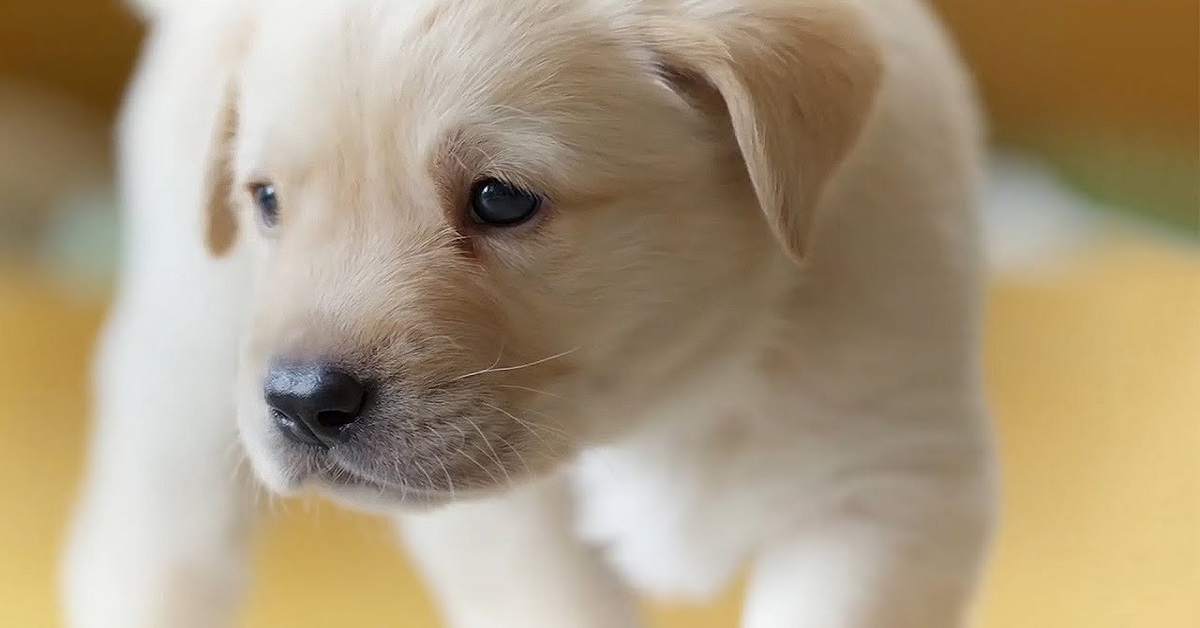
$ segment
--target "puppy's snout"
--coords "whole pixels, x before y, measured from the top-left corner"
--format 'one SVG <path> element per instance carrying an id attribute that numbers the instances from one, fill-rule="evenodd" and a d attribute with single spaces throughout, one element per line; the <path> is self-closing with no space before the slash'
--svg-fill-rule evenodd
<path id="1" fill-rule="evenodd" d="M 266 401 L 272 411 L 274 422 L 286 437 L 300 443 L 322 447 L 329 447 L 346 441 L 349 427 L 357 420 L 363 407 L 366 390 L 362 382 L 350 374 L 327 363 L 280 361 L 272 365 L 267 375 L 264 391 Z"/>

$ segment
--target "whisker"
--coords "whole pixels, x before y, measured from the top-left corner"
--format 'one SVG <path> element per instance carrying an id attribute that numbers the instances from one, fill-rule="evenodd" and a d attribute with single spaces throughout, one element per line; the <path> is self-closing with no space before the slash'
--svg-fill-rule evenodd
<path id="1" fill-rule="evenodd" d="M 541 429 L 550 435 L 557 436 L 562 439 L 569 442 L 568 435 L 564 432 L 547 427 L 534 424 L 519 418 L 513 414 L 501 408 L 485 402 L 486 406 L 505 415 L 527 431 L 535 438 L 549 451 L 554 452 L 556 448 L 552 446 L 538 433 L 538 429 Z"/>
<path id="2" fill-rule="evenodd" d="M 466 431 L 456 422 L 451 422 L 446 424 L 453 428 L 459 433 L 459 444 L 455 449 L 457 455 L 462 455 L 486 473 L 487 473 L 490 479 L 494 483 L 499 483 L 499 479 L 485 466 L 467 452 L 464 447 L 468 442 Z"/>
<path id="3" fill-rule="evenodd" d="M 549 424 L 530 423 L 538 428 L 560 437 L 569 442 L 573 441 L 574 437 L 563 429 L 555 426 L 558 422 L 548 414 L 528 408 L 521 408 L 524 412 L 536 415 L 546 420 Z"/>
<path id="4" fill-rule="evenodd" d="M 393 471 L 392 476 L 397 479 L 400 485 L 401 495 L 401 501 L 403 501 L 407 498 L 408 488 L 408 483 L 404 476 L 400 460 L 396 459 L 392 464 Z"/>
<path id="5" fill-rule="evenodd" d="M 424 466 L 420 464 L 419 460 L 414 460 L 414 463 L 421 472 L 425 477 L 428 483 L 429 490 L 436 490 L 436 486 L 431 476 Z"/>
<path id="6" fill-rule="evenodd" d="M 513 371 L 531 367 L 564 357 L 576 351 L 578 348 L 566 351 L 527 363 L 519 365 L 506 367 L 495 367 L 498 361 L 494 363 L 492 367 L 457 377 L 451 380 L 452 382 L 488 373 Z"/>
<path id="7" fill-rule="evenodd" d="M 502 346 L 495 359 L 491 365 L 481 370 L 469 373 L 454 378 L 448 381 L 450 382 L 455 382 L 489 372 L 499 364 L 502 358 L 503 350 Z"/>
<path id="8" fill-rule="evenodd" d="M 467 422 L 478 432 L 484 444 L 486 444 L 491 453 L 491 455 L 500 470 L 505 476 L 506 483 L 510 488 L 512 485 L 512 480 L 502 460 L 498 454 L 490 440 L 480 427 L 473 421 L 467 418 Z"/>
<path id="9" fill-rule="evenodd" d="M 443 471 L 443 473 L 447 481 L 452 500 L 457 501 L 456 491 L 454 485 L 452 478 L 444 461 L 441 456 L 435 456 L 439 463 Z"/>
<path id="10" fill-rule="evenodd" d="M 550 445 L 542 437 L 529 423 L 520 419 L 511 413 L 497 406 L 485 402 L 484 405 L 504 415 L 525 429 L 545 447 L 551 449 Z"/>
<path id="11" fill-rule="evenodd" d="M 503 447 L 505 447 L 515 455 L 516 455 L 525 471 L 527 477 L 530 477 L 534 475 L 532 470 L 517 448 L 510 443 L 507 439 L 498 436 Z"/>
<path id="12" fill-rule="evenodd" d="M 464 449 L 464 448 L 460 447 L 456 449 L 456 455 L 460 455 L 466 457 L 470 462 L 474 463 L 477 467 L 488 475 L 492 483 L 498 484 L 499 480 L 494 473 L 470 454 Z"/>

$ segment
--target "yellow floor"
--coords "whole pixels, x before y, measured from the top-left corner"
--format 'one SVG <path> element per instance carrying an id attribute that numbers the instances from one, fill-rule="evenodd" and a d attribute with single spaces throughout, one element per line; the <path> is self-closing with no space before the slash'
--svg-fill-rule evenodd
<path id="1" fill-rule="evenodd" d="M 1192 628 L 1200 625 L 1200 255 L 1123 237 L 1097 249 L 1086 262 L 1042 283 L 997 286 L 992 305 L 989 369 L 1006 472 L 1004 529 L 982 608 L 984 628 Z M 0 626 L 32 627 L 57 625 L 53 594 L 54 564 L 82 448 L 85 355 L 99 319 L 97 308 L 65 302 L 28 276 L 0 272 L 0 557 Z M 332 509 L 294 506 L 265 528 L 257 560 L 258 576 L 246 626 L 435 626 L 431 607 L 391 543 L 390 532 L 378 522 Z M 706 614 L 656 609 L 656 626 L 735 627 L 736 603 L 732 595 Z"/>

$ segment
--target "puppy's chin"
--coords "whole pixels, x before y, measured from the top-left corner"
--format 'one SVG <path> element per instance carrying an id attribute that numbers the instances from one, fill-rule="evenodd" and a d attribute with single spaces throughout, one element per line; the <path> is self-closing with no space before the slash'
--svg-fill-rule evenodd
<path id="1" fill-rule="evenodd" d="M 454 496 L 416 491 L 411 489 L 398 489 L 374 486 L 366 484 L 358 485 L 343 484 L 335 485 L 317 483 L 313 485 L 317 493 L 340 505 L 363 512 L 389 515 L 399 512 L 419 512 L 436 508 L 456 501 Z"/>
<path id="2" fill-rule="evenodd" d="M 393 513 L 399 510 L 418 511 L 437 507 L 466 496 L 442 491 L 434 491 L 405 486 L 395 486 L 367 478 L 340 465 L 326 452 L 285 442 L 275 435 L 254 435 L 243 430 L 242 439 L 253 470 L 266 489 L 283 496 L 292 496 L 307 491 L 313 491 L 333 501 L 358 510 L 380 513 Z"/>

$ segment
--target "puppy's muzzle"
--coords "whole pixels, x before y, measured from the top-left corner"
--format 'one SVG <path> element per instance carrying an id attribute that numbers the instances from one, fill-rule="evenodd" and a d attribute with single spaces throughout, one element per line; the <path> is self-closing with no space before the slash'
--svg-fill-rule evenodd
<path id="1" fill-rule="evenodd" d="M 347 442 L 350 429 L 360 416 L 365 402 L 366 389 L 363 383 L 352 375 L 328 363 L 312 362 L 278 361 L 269 368 L 264 389 L 264 395 L 276 427 L 288 438 L 298 443 L 324 448 Z"/>

